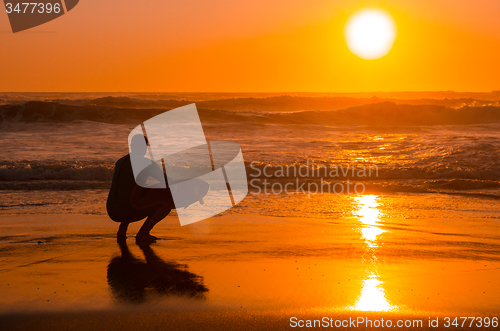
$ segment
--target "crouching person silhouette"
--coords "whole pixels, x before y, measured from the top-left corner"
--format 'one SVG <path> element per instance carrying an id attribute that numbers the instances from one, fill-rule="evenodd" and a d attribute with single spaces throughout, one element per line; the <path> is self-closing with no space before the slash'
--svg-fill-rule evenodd
<path id="1" fill-rule="evenodd" d="M 113 179 L 107 200 L 107 211 L 110 218 L 114 221 L 120 223 L 119 229 L 117 235 L 117 240 L 126 239 L 127 228 L 130 223 L 146 219 L 136 236 L 137 241 L 154 241 L 158 238 L 151 235 L 150 232 L 155 225 L 167 216 L 174 207 L 173 199 L 164 173 L 156 163 L 144 157 L 147 151 L 147 138 L 142 135 L 136 135 L 132 137 L 130 145 L 131 149 L 131 153 L 119 159 L 115 165 Z M 131 158 L 136 161 L 148 164 L 137 176 L 137 182 L 134 176 Z M 162 185 L 152 185 L 145 187 L 146 181 L 150 176 Z M 142 183 L 141 187 L 137 183 Z"/>

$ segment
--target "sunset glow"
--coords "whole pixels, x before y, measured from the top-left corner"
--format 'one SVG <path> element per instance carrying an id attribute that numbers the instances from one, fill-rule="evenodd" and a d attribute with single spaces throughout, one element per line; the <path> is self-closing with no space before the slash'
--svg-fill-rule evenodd
<path id="1" fill-rule="evenodd" d="M 239 2 L 225 0 L 215 3 L 199 0 L 187 3 L 156 2 L 133 2 L 126 5 L 117 0 L 103 2 L 80 2 L 79 6 L 63 17 L 31 30 L 14 34 L 1 34 L 0 38 L 4 51 L 0 56 L 0 90 L 16 92 L 24 91 L 155 92 L 360 92 L 389 91 L 492 91 L 500 89 L 497 78 L 500 74 L 497 55 L 500 51 L 500 25 L 497 0 L 482 0 L 478 3 L 423 0 L 418 2 L 390 0 L 382 4 L 367 2 L 361 6 L 355 1 L 273 1 L 271 5 L 265 1 Z M 391 24 L 381 19 L 377 29 L 383 30 L 383 38 L 372 44 L 357 36 L 353 44 L 360 42 L 365 55 L 355 56 L 346 42 L 345 31 L 349 21 L 366 10 L 374 8 L 390 15 L 397 26 L 397 36 L 392 47 Z M 1 31 L 11 31 L 5 13 L 0 22 Z M 384 52 L 389 52 L 377 60 L 364 60 Z"/>

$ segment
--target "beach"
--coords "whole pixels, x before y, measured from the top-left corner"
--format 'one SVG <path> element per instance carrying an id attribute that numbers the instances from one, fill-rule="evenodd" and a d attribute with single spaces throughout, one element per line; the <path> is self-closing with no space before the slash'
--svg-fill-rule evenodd
<path id="1" fill-rule="evenodd" d="M 500 243 L 497 235 L 500 225 L 499 221 L 485 218 L 380 218 L 376 209 L 391 198 L 368 196 L 360 201 L 358 217 L 327 220 L 319 218 L 275 217 L 246 214 L 229 214 L 181 227 L 176 217 L 170 216 L 158 225 L 153 232 L 162 239 L 150 245 L 137 245 L 133 237 L 140 224 L 132 224 L 126 242 L 117 243 L 115 233 L 118 225 L 102 215 L 3 215 L 2 220 L 0 282 L 3 294 L 0 302 L 2 329 L 64 329 L 69 326 L 84 330 L 100 327 L 134 329 L 144 326 L 168 330 L 200 328 L 205 329 L 290 329 L 292 316 L 305 320 L 327 317 L 341 320 L 360 317 L 385 320 L 416 319 L 428 324 L 428 319 L 465 316 L 498 317 L 500 299 L 498 249 Z M 339 199 L 332 195 L 323 199 Z"/>

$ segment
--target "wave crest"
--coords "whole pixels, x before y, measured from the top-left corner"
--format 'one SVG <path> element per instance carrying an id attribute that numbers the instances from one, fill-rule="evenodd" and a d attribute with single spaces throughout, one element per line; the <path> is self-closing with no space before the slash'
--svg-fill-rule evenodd
<path id="1" fill-rule="evenodd" d="M 437 105 L 418 105 L 400 104 L 393 102 L 387 102 L 368 104 L 339 109 L 327 110 L 276 111 L 250 110 L 228 110 L 223 108 L 223 102 L 219 103 L 220 108 L 216 109 L 206 108 L 203 102 L 197 104 L 201 120 L 206 123 L 233 123 L 245 125 L 250 123 L 261 124 L 300 124 L 323 125 L 386 126 L 456 125 L 500 123 L 500 106 L 467 106 L 456 108 Z M 92 105 L 72 105 L 55 102 L 30 101 L 19 104 L 0 105 L 0 124 L 18 122 L 28 123 L 43 122 L 49 122 L 62 123 L 81 120 L 120 124 L 142 122 L 169 109 L 185 105 L 189 101 L 176 101 L 168 105 L 163 103 L 162 108 L 123 108 L 117 106 L 116 98 L 109 102 L 108 97 L 100 99 L 98 103 L 95 98 Z M 125 98 L 124 103 L 128 105 L 131 101 Z M 250 103 L 248 108 L 253 107 Z"/>

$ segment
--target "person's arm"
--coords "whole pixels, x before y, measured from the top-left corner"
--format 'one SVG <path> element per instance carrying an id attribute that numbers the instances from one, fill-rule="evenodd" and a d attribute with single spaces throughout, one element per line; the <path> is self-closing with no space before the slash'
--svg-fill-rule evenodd
<path id="1" fill-rule="evenodd" d="M 155 162 L 148 160 L 152 163 L 140 172 L 136 179 L 136 182 L 141 186 L 145 186 L 146 182 L 149 177 L 151 177 L 160 183 L 165 183 L 165 174 Z M 168 183 L 165 184 L 168 185 Z"/>

